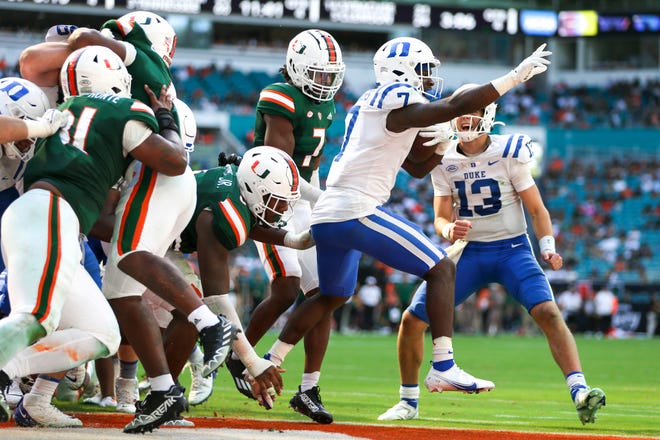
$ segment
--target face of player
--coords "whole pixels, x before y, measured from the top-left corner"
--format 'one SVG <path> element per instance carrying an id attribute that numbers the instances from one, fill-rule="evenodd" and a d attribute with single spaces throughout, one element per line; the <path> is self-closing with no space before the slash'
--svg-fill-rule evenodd
<path id="1" fill-rule="evenodd" d="M 280 199 L 276 197 L 271 197 L 267 196 L 268 200 L 266 203 L 267 208 L 264 216 L 267 222 L 273 224 L 277 223 L 282 217 L 284 213 L 288 210 L 290 205 L 288 201 Z"/>
<path id="2" fill-rule="evenodd" d="M 476 111 L 472 113 L 463 115 L 456 118 L 455 126 L 457 131 L 462 132 L 468 132 L 477 131 L 480 123 L 483 117 L 484 112 L 482 108 L 482 110 Z"/>
<path id="3" fill-rule="evenodd" d="M 337 76 L 337 73 L 331 72 L 326 72 L 318 70 L 312 69 L 308 69 L 308 74 L 312 79 L 314 83 L 323 86 L 329 86 L 333 85 Z"/>

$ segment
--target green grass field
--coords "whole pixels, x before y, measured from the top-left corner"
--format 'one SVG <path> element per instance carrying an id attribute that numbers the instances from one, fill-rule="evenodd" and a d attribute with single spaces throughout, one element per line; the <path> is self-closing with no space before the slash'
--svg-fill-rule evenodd
<path id="1" fill-rule="evenodd" d="M 346 335 L 332 334 L 320 382 L 324 406 L 334 415 L 335 421 L 363 424 L 397 424 L 421 427 L 445 427 L 460 428 L 660 437 L 660 339 L 613 340 L 586 338 L 577 339 L 584 371 L 589 384 L 603 388 L 607 395 L 607 406 L 601 409 L 597 423 L 581 426 L 562 375 L 552 359 L 544 338 L 539 336 L 523 337 L 510 335 L 494 337 L 455 335 L 454 344 L 458 365 L 475 375 L 495 381 L 496 389 L 491 392 L 474 395 L 459 393 L 428 394 L 422 383 L 419 420 L 399 422 L 378 422 L 378 415 L 397 402 L 399 385 L 395 335 Z M 191 409 L 191 415 L 290 420 L 309 420 L 288 409 L 288 401 L 299 385 L 303 358 L 302 346 L 297 346 L 286 359 L 285 390 L 272 411 L 266 411 L 255 402 L 245 398 L 236 391 L 228 373 L 224 368 L 219 370 L 214 393 L 207 403 Z M 276 335 L 270 333 L 258 346 L 258 352 L 266 352 Z M 187 371 L 180 379 L 187 386 L 189 378 Z M 421 373 L 422 382 L 429 366 L 425 364 Z M 75 405 L 75 410 L 90 409 L 85 405 Z M 430 340 L 428 340 L 426 357 L 430 360 Z"/>

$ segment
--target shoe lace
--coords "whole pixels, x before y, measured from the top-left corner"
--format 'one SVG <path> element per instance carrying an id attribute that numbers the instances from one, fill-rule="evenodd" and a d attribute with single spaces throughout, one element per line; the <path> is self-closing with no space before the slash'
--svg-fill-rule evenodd
<path id="1" fill-rule="evenodd" d="M 307 391 L 307 394 L 315 401 L 319 404 L 322 405 L 322 401 L 320 395 L 320 387 L 316 386 Z"/>

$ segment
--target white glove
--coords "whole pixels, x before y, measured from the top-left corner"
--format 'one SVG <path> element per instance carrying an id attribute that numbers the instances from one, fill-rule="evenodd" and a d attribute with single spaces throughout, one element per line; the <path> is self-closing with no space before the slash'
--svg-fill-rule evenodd
<path id="1" fill-rule="evenodd" d="M 422 129 L 419 132 L 419 136 L 426 138 L 432 138 L 430 140 L 423 143 L 422 146 L 433 146 L 440 143 L 444 143 L 450 141 L 455 137 L 455 133 L 451 126 L 450 122 L 445 122 L 441 123 L 438 123 Z"/>
<path id="2" fill-rule="evenodd" d="M 536 75 L 545 72 L 551 61 L 545 58 L 553 53 L 545 50 L 546 44 L 544 43 L 535 50 L 530 56 L 525 59 L 514 69 L 506 75 L 490 82 L 501 96 L 512 88 L 519 84 L 529 80 Z"/>
<path id="3" fill-rule="evenodd" d="M 55 25 L 49 28 L 45 37 L 45 42 L 62 42 L 66 41 L 73 31 L 77 29 L 77 25 Z"/>
<path id="4" fill-rule="evenodd" d="M 315 243 L 311 234 L 311 230 L 307 230 L 299 233 L 295 233 L 290 231 L 284 236 L 284 245 L 288 247 L 300 250 L 304 250 L 314 246 Z"/>
<path id="5" fill-rule="evenodd" d="M 34 120 L 23 120 L 27 128 L 27 138 L 44 137 L 48 137 L 56 132 L 67 124 L 68 118 L 66 114 L 56 109 L 50 109 L 45 112 L 43 116 Z"/>

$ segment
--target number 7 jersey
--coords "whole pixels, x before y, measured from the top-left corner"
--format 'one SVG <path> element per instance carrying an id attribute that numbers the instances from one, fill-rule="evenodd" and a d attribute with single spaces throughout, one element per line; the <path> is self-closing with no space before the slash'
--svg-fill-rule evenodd
<path id="1" fill-rule="evenodd" d="M 454 143 L 446 152 L 441 162 L 431 173 L 435 197 L 451 195 L 457 219 L 472 221 L 472 227 L 467 236 L 467 241 L 492 241 L 515 237 L 525 233 L 527 229 L 522 203 L 518 193 L 530 188 L 535 184 L 528 167 L 533 157 L 530 138 L 525 135 L 490 135 L 491 143 L 484 152 L 473 156 L 468 156 L 458 151 L 458 144 Z"/>
<path id="2" fill-rule="evenodd" d="M 332 124 L 335 114 L 335 108 L 334 101 L 317 102 L 312 100 L 291 84 L 283 83 L 276 83 L 266 87 L 261 91 L 256 111 L 255 132 L 254 146 L 260 146 L 264 145 L 266 126 L 262 115 L 267 114 L 283 117 L 289 120 L 293 127 L 293 135 L 295 139 L 295 145 L 292 157 L 299 171 L 302 178 L 309 182 L 313 172 L 316 168 L 326 140 L 326 130 Z"/>

